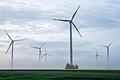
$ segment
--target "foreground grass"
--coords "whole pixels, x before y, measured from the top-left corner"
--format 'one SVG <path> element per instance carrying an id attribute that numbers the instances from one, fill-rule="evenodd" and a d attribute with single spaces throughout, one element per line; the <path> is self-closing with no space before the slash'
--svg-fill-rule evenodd
<path id="1" fill-rule="evenodd" d="M 116 71 L 110 70 L 112 71 L 102 70 L 78 70 L 80 71 L 76 70 L 1 70 L 0 73 L 0 80 L 74 80 L 72 79 L 79 80 L 120 80 L 120 71 L 114 70 Z"/>

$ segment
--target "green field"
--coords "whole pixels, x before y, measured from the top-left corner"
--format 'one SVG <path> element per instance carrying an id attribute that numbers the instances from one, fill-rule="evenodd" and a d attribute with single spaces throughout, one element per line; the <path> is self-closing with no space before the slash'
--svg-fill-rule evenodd
<path id="1" fill-rule="evenodd" d="M 120 80 L 120 71 L 118 70 L 0 70 L 0 80 L 74 80 L 72 79 L 77 80 Z"/>

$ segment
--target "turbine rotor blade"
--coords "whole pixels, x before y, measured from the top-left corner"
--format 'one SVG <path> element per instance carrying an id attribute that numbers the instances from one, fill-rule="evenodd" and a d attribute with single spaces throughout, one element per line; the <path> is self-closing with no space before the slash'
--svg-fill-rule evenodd
<path id="1" fill-rule="evenodd" d="M 107 46 L 109 47 L 113 44 L 111 43 Z"/>
<path id="2" fill-rule="evenodd" d="M 6 30 L 5 31 L 5 32 L 9 38 L 11 41 L 12 39 L 9 34 L 8 34 Z"/>
<path id="3" fill-rule="evenodd" d="M 100 45 L 100 46 L 104 47 L 108 47 L 105 45 Z"/>
<path id="4" fill-rule="evenodd" d="M 72 22 L 73 25 L 80 36 L 81 38 L 82 36 L 79 31 L 75 24 Z"/>
<path id="5" fill-rule="evenodd" d="M 42 48 L 46 43 L 45 41 L 41 46 L 40 48 Z"/>
<path id="6" fill-rule="evenodd" d="M 52 19 L 58 21 L 69 22 L 71 20 L 67 20 L 59 19 Z"/>
<path id="7" fill-rule="evenodd" d="M 13 43 L 14 42 L 11 42 L 6 52 L 5 53 L 6 55 L 8 51 Z"/>
<path id="8" fill-rule="evenodd" d="M 45 54 L 41 57 L 47 56 L 47 54 Z"/>
<path id="9" fill-rule="evenodd" d="M 46 55 L 45 54 L 41 56 L 43 57 L 42 58 Z"/>
<path id="10" fill-rule="evenodd" d="M 16 41 L 22 41 L 27 39 L 16 39 L 18 40 L 13 40 Z"/>
<path id="11" fill-rule="evenodd" d="M 40 49 L 37 47 L 33 47 L 31 48 Z"/>
<path id="12" fill-rule="evenodd" d="M 100 55 L 96 53 L 97 58 L 99 55 L 100 57 Z"/>
<path id="13" fill-rule="evenodd" d="M 46 55 L 41 56 L 44 57 Z"/>
<path id="14" fill-rule="evenodd" d="M 100 57 L 102 55 L 97 55 Z"/>
<path id="15" fill-rule="evenodd" d="M 80 7 L 80 4 L 77 9 L 73 15 L 71 20 L 73 20 Z"/>

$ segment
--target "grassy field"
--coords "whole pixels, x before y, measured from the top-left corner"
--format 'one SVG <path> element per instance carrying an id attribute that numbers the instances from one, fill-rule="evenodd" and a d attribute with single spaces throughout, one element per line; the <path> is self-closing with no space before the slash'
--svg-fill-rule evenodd
<path id="1" fill-rule="evenodd" d="M 0 70 L 0 80 L 74 80 L 72 79 L 77 80 L 120 80 L 120 70 Z"/>

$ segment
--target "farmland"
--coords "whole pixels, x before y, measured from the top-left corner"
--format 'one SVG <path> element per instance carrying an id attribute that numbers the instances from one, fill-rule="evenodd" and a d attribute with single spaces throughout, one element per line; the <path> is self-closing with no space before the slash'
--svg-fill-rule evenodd
<path id="1" fill-rule="evenodd" d="M 36 70 L 38 69 L 34 70 L 31 69 L 27 70 L 0 70 L 0 80 L 74 80 L 72 79 L 79 80 L 120 80 L 120 70 L 56 70 L 58 69 L 54 70 Z"/>

